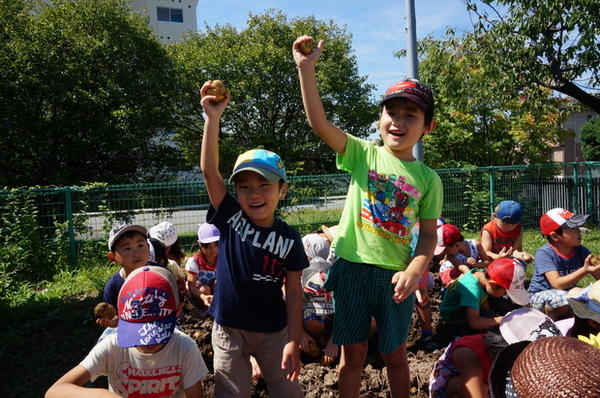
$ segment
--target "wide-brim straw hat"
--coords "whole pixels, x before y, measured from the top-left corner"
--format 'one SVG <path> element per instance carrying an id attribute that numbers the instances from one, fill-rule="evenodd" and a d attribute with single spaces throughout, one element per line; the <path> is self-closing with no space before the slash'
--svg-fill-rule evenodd
<path id="1" fill-rule="evenodd" d="M 600 349 L 571 337 L 544 337 L 533 342 L 523 341 L 510 345 L 499 353 L 492 366 L 489 379 L 490 393 L 493 398 L 515 397 L 520 398 L 553 398 L 558 397 L 581 398 L 600 398 L 600 373 L 597 368 L 600 363 Z"/>
<path id="2" fill-rule="evenodd" d="M 326 225 L 321 225 L 321 228 L 323 232 L 326 236 L 329 241 L 333 242 L 337 235 L 337 230 L 338 226 L 336 225 L 330 227 L 324 226 Z"/>

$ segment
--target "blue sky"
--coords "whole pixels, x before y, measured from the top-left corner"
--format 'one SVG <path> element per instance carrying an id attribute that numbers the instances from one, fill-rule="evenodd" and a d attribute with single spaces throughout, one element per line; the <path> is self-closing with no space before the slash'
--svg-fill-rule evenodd
<path id="1" fill-rule="evenodd" d="M 375 96 L 380 96 L 389 85 L 407 75 L 407 60 L 394 57 L 393 53 L 406 47 L 407 41 L 404 0 L 379 0 L 375 1 L 355 0 L 199 0 L 197 8 L 198 29 L 203 30 L 205 25 L 230 24 L 240 29 L 244 28 L 249 13 L 260 14 L 270 8 L 280 9 L 290 18 L 312 15 L 321 20 L 332 20 L 340 26 L 346 26 L 347 30 L 353 37 L 352 44 L 361 76 L 368 75 L 368 82 L 376 86 Z M 458 32 L 469 29 L 471 25 L 465 4 L 460 0 L 415 0 L 417 32 L 417 40 L 427 36 L 442 37 L 448 27 L 455 27 Z"/>

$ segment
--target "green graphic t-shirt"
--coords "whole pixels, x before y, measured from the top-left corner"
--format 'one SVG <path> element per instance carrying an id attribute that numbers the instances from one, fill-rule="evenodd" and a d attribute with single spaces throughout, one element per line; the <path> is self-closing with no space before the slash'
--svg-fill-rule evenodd
<path id="1" fill-rule="evenodd" d="M 337 256 L 353 262 L 373 264 L 383 268 L 394 270 L 405 270 L 411 258 L 411 230 L 419 218 L 434 219 L 441 215 L 442 197 L 442 185 L 439 176 L 421 161 L 402 161 L 380 147 L 361 139 L 348 135 L 345 153 L 337 156 L 337 165 L 339 169 L 349 172 L 352 177 L 334 245 Z"/>

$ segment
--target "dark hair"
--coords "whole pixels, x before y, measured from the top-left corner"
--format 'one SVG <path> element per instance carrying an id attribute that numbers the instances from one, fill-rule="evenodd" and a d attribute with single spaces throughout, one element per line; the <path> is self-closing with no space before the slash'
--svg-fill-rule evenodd
<path id="1" fill-rule="evenodd" d="M 146 235 L 145 235 L 139 231 L 134 230 L 130 230 L 130 231 L 125 232 L 116 239 L 113 243 L 110 251 L 113 253 L 115 248 L 120 241 L 125 238 L 132 238 L 136 235 L 138 234 L 145 238 L 146 238 Z"/>
<path id="2" fill-rule="evenodd" d="M 483 339 L 484 344 L 489 354 L 490 358 L 494 359 L 502 349 L 506 348 L 509 345 L 499 332 L 495 331 L 488 331 L 485 335 Z"/>
<path id="3" fill-rule="evenodd" d="M 563 230 L 563 228 L 562 227 L 558 227 L 554 232 L 556 232 L 556 234 L 562 236 Z M 549 243 L 553 243 L 554 241 L 551 237 L 550 235 L 545 235 Z"/>
<path id="4" fill-rule="evenodd" d="M 575 336 L 582 335 L 587 337 L 591 334 L 597 334 L 600 330 L 596 329 L 592 326 L 590 324 L 586 318 L 581 318 L 575 315 L 574 320 L 574 324 L 570 334 L 571 336 Z"/>
<path id="5" fill-rule="evenodd" d="M 433 121 L 434 112 L 433 108 L 428 109 L 424 109 L 420 106 L 418 107 L 422 110 L 423 110 L 424 114 L 425 124 L 428 125 Z M 385 105 L 389 100 L 387 100 L 380 104 L 379 110 L 380 116 L 383 111 L 383 109 Z"/>
<path id="6" fill-rule="evenodd" d="M 181 248 L 179 243 L 179 239 L 177 238 L 175 242 L 173 244 L 166 248 L 166 257 L 174 261 L 179 265 L 180 265 L 182 259 L 186 256 L 184 252 Z"/>
<path id="7" fill-rule="evenodd" d="M 161 266 L 166 267 L 168 262 L 166 252 L 166 248 L 164 244 L 159 240 L 155 238 L 149 238 L 148 240 L 152 246 L 154 250 L 154 262 Z"/>

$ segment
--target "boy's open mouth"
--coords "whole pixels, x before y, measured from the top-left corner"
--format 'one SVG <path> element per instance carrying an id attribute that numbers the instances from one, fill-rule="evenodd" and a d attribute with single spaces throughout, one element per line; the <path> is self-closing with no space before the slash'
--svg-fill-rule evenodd
<path id="1" fill-rule="evenodd" d="M 254 209 L 263 207 L 264 205 L 265 207 L 265 203 L 260 203 L 262 204 L 249 204 L 249 207 Z"/>
<path id="2" fill-rule="evenodd" d="M 405 133 L 398 131 L 389 131 L 389 134 L 395 137 L 402 137 L 406 134 Z"/>

